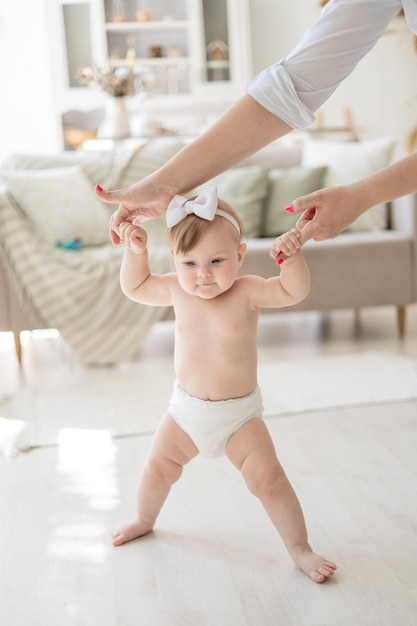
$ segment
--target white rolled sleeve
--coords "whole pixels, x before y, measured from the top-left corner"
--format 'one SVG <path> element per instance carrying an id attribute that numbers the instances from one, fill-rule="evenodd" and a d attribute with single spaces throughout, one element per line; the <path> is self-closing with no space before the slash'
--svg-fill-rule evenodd
<path id="1" fill-rule="evenodd" d="M 409 26 L 416 32 L 417 16 L 417 0 L 346 0 L 330 0 L 321 13 L 320 17 L 308 30 L 299 44 L 286 58 L 271 66 L 253 78 L 247 86 L 247 92 L 260 104 L 294 128 L 303 128 L 314 122 L 314 113 L 331 95 L 337 87 L 353 70 L 359 62 L 375 44 L 384 32 L 393 18 L 404 8 Z"/>

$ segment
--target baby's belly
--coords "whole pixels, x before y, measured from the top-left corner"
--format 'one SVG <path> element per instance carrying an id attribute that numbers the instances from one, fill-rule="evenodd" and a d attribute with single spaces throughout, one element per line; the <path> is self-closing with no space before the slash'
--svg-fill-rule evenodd
<path id="1" fill-rule="evenodd" d="M 249 394 L 255 389 L 257 382 L 256 352 L 253 356 L 246 354 L 237 356 L 225 355 L 223 351 L 217 355 L 212 349 L 209 355 L 200 352 L 199 358 L 192 358 L 192 354 L 176 358 L 175 367 L 177 379 L 180 385 L 188 394 L 201 399 L 213 401 L 243 397 Z"/>

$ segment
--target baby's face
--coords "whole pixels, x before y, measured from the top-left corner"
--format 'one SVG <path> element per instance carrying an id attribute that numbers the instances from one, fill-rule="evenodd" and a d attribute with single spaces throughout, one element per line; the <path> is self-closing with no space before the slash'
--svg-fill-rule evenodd
<path id="1" fill-rule="evenodd" d="M 174 254 L 175 267 L 180 285 L 188 294 L 205 299 L 212 299 L 231 288 L 236 279 L 237 273 L 242 263 L 246 247 L 244 243 L 238 244 L 234 232 L 234 227 L 223 219 L 215 221 L 210 227 L 197 245 L 191 250 L 185 254 Z"/>

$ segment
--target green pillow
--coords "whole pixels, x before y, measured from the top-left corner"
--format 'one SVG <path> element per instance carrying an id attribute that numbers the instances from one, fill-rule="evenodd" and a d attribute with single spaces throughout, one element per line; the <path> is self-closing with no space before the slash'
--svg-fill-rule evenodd
<path id="1" fill-rule="evenodd" d="M 269 237 L 275 237 L 287 231 L 293 227 L 299 217 L 299 214 L 289 214 L 285 212 L 284 208 L 296 198 L 307 194 L 323 187 L 324 176 L 327 168 L 324 165 L 319 167 L 298 167 L 287 169 L 271 169 L 268 174 L 269 184 L 269 193 L 265 203 L 262 236 Z"/>
<path id="2" fill-rule="evenodd" d="M 262 232 L 262 225 L 263 207 L 268 189 L 268 170 L 260 166 L 246 166 L 248 167 L 233 168 L 214 178 L 208 182 L 194 190 L 193 194 L 187 195 L 195 195 L 199 193 L 203 190 L 213 186 L 217 186 L 219 197 L 229 203 L 239 216 L 243 224 L 243 234 L 245 238 L 253 238 L 260 237 Z"/>

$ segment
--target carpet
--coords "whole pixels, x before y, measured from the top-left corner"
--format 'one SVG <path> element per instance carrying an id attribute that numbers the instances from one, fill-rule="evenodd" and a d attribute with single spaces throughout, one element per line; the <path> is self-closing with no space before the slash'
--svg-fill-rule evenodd
<path id="1" fill-rule="evenodd" d="M 315 358 L 298 359 L 285 362 L 260 363 L 259 368 L 259 380 L 263 390 L 265 415 L 274 415 L 287 414 L 376 403 L 411 400 L 417 399 L 417 359 L 389 352 L 375 352 L 322 356 Z"/>
<path id="2" fill-rule="evenodd" d="M 117 368 L 100 368 L 88 370 L 69 369 L 65 374 L 53 371 L 35 384 L 26 381 L 13 396 L 0 397 L 0 455 L 12 456 L 35 447 L 57 445 L 64 430 L 75 429 L 107 431 L 113 437 L 151 434 L 166 409 L 173 382 L 172 359 L 165 356 L 136 361 Z M 312 356 L 281 361 L 264 359 L 258 364 L 259 382 L 262 389 L 266 419 L 270 419 L 310 412 L 371 404 L 388 403 L 417 399 L 417 359 L 391 352 L 367 352 L 349 354 Z"/>

